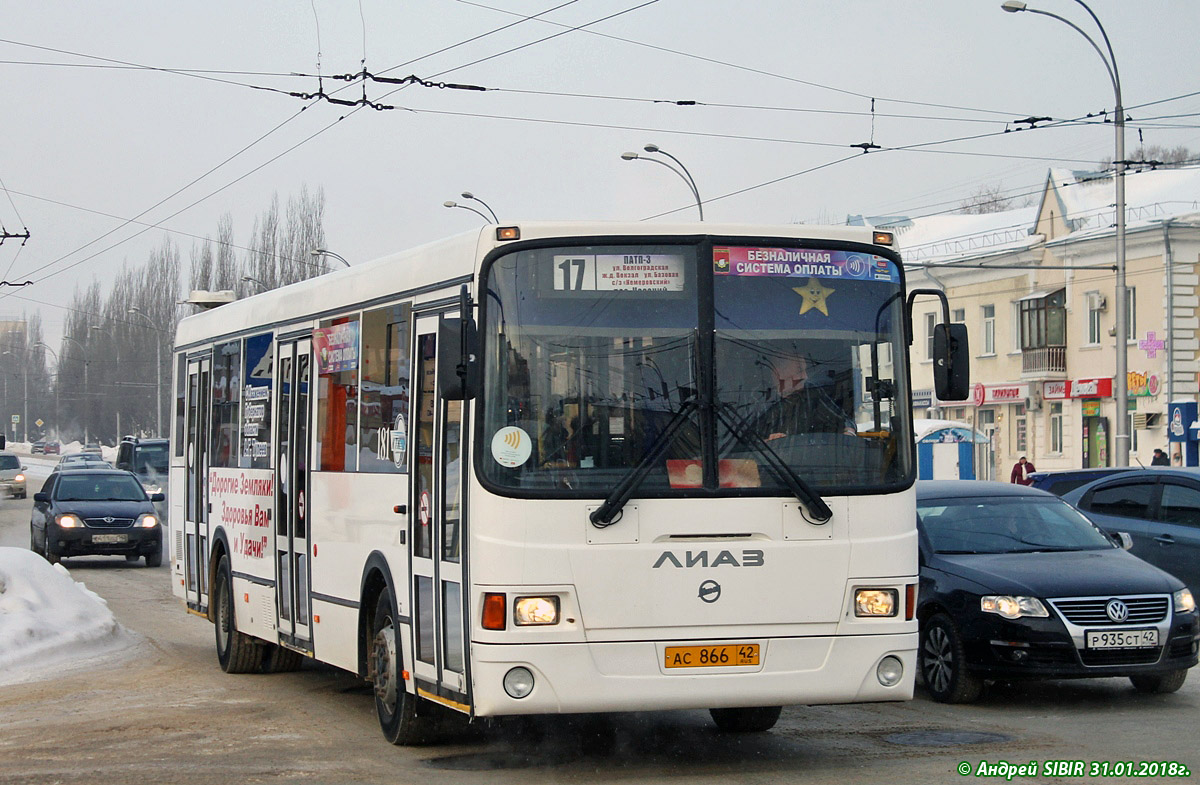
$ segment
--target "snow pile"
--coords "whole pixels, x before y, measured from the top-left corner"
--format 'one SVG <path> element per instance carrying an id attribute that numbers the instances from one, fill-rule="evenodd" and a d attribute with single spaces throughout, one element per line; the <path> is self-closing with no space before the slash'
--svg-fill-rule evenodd
<path id="1" fill-rule="evenodd" d="M 49 675 L 65 666 L 73 668 L 131 645 L 133 639 L 116 621 L 103 598 L 72 579 L 70 573 L 61 565 L 51 565 L 36 553 L 20 548 L 0 547 L 0 685 L 26 681 Z"/>

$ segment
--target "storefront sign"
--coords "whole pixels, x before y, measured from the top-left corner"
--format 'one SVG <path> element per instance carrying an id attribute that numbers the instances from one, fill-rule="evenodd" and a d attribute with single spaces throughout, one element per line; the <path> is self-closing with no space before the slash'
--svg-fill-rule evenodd
<path id="1" fill-rule="evenodd" d="M 1100 410 L 1100 401 L 1087 400 L 1082 402 L 1081 407 L 1082 416 L 1089 417 L 1099 416 Z"/>
<path id="2" fill-rule="evenodd" d="M 1060 400 L 1070 398 L 1104 398 L 1112 396 L 1112 386 L 1113 380 L 1109 378 L 1093 378 L 1076 380 L 1048 381 L 1043 383 L 1043 398 L 1049 400 Z"/>
<path id="3" fill-rule="evenodd" d="M 978 383 L 972 388 L 972 405 L 979 406 L 992 404 L 1023 403 L 1029 396 L 1029 384 L 999 385 L 986 385 Z"/>
<path id="4" fill-rule="evenodd" d="M 1127 373 L 1127 388 L 1129 397 L 1140 396 L 1156 396 L 1160 390 L 1160 381 L 1157 375 L 1131 371 Z"/>
<path id="5" fill-rule="evenodd" d="M 914 390 L 912 394 L 912 405 L 914 409 L 926 409 L 932 407 L 933 397 L 933 391 L 929 389 L 923 390 Z"/>

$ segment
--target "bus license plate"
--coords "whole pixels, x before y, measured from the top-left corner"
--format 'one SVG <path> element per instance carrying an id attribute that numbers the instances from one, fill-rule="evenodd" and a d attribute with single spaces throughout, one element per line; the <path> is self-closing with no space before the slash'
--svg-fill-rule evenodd
<path id="1" fill-rule="evenodd" d="M 1156 647 L 1159 641 L 1157 629 L 1141 629 L 1137 630 L 1109 631 L 1086 631 L 1086 648 L 1091 649 L 1123 649 Z"/>
<path id="2" fill-rule="evenodd" d="M 759 652 L 759 644 L 740 643 L 734 644 L 670 647 L 665 648 L 665 668 L 716 667 L 756 666 L 760 663 Z"/>
<path id="3" fill-rule="evenodd" d="M 96 544 L 115 544 L 126 543 L 128 539 L 128 534 L 97 534 L 92 536 L 92 542 Z"/>

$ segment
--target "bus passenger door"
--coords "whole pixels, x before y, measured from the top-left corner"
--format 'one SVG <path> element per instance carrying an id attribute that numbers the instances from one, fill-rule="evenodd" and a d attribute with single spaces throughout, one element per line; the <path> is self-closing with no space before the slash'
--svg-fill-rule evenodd
<path id="1" fill-rule="evenodd" d="M 310 616 L 311 611 L 308 521 L 308 461 L 310 434 L 310 338 L 281 342 L 277 346 L 278 396 L 275 445 L 276 489 L 275 535 L 277 610 L 278 629 L 286 642 L 300 648 L 311 649 Z"/>
<path id="2" fill-rule="evenodd" d="M 186 427 L 185 455 L 186 459 L 186 515 L 182 534 L 183 542 L 185 594 L 188 605 L 195 610 L 207 609 L 208 597 L 207 573 L 208 517 L 209 509 L 207 489 L 211 379 L 210 357 L 189 360 L 187 372 Z"/>
<path id="3" fill-rule="evenodd" d="M 418 317 L 415 324 L 414 403 L 412 438 L 414 458 L 411 507 L 416 514 L 410 516 L 412 556 L 413 655 L 407 661 L 412 662 L 418 690 L 423 696 L 466 711 L 469 707 L 469 691 L 466 676 L 463 577 L 461 561 L 463 468 L 460 458 L 463 428 L 463 401 L 442 401 L 438 395 L 437 364 L 439 315 Z"/>

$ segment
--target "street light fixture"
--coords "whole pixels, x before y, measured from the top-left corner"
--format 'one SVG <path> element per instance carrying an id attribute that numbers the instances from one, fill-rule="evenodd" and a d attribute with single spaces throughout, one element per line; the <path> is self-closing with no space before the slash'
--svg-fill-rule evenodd
<path id="1" fill-rule="evenodd" d="M 470 192 L 462 192 L 461 197 L 465 199 L 476 201 L 483 205 L 491 215 L 494 223 L 500 223 L 495 212 L 487 203 L 475 196 Z"/>
<path id="2" fill-rule="evenodd" d="M 1071 21 L 1053 13 L 1032 8 L 1019 0 L 1008 0 L 1001 5 L 1004 11 L 1014 13 L 1023 11 L 1052 18 L 1064 23 L 1084 37 L 1101 58 L 1110 77 L 1115 95 L 1115 143 L 1114 172 L 1115 188 L 1116 300 L 1114 312 L 1116 323 L 1116 369 L 1114 387 L 1117 409 L 1115 436 L 1115 459 L 1117 467 L 1129 466 L 1130 441 L 1127 392 L 1128 350 L 1129 331 L 1126 274 L 1125 160 L 1125 116 L 1118 70 L 1114 52 L 1104 27 L 1092 9 L 1082 0 L 1074 0 L 1087 11 L 1101 33 L 1107 50 L 1107 55 L 1088 34 Z"/>
<path id="3" fill-rule="evenodd" d="M 350 262 L 340 255 L 327 249 L 321 248 L 310 250 L 310 255 L 316 258 L 327 257 L 331 257 L 345 264 L 347 268 L 351 267 Z"/>
<path id="4" fill-rule="evenodd" d="M 254 277 L 246 275 L 242 275 L 241 281 L 256 284 L 259 288 L 259 292 L 267 291 L 269 288 L 264 282 Z"/>
<path id="5" fill-rule="evenodd" d="M 142 317 L 156 334 L 154 338 L 156 354 L 155 400 L 156 404 L 156 435 L 160 437 L 163 435 L 162 422 L 162 412 L 163 408 L 162 393 L 161 346 L 161 333 L 164 332 L 151 318 L 135 305 L 126 310 L 130 314 Z"/>
<path id="6" fill-rule="evenodd" d="M 46 343 L 39 341 L 33 344 L 34 347 L 41 347 L 50 352 L 54 358 L 56 366 L 55 379 L 55 437 L 61 442 L 61 431 L 60 408 L 59 404 L 60 398 L 61 376 L 61 364 L 57 353 Z"/>
<path id="7" fill-rule="evenodd" d="M 475 213 L 484 219 L 485 223 L 491 223 L 491 218 L 480 211 L 472 207 L 459 204 L 454 201 L 446 201 L 442 205 L 447 208 L 456 208 L 468 210 Z"/>
<path id="8" fill-rule="evenodd" d="M 681 161 L 676 157 L 653 144 L 646 144 L 643 149 L 648 153 L 653 153 L 663 155 L 669 158 L 677 164 L 678 168 L 666 162 L 656 158 L 651 158 L 632 152 L 626 152 L 621 155 L 622 160 L 641 160 L 656 163 L 665 167 L 676 173 L 687 184 L 695 199 L 701 222 L 704 218 L 702 202 L 694 179 Z"/>

